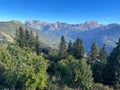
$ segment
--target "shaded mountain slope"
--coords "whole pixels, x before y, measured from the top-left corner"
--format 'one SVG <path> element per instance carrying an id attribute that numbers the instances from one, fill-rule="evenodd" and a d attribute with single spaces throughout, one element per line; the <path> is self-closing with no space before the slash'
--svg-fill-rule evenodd
<path id="1" fill-rule="evenodd" d="M 108 48 L 107 47 L 108 51 L 112 51 L 110 50 L 115 46 L 115 42 L 117 41 L 120 36 L 120 25 L 118 24 L 110 24 L 106 25 L 100 24 L 95 21 L 88 21 L 84 23 L 78 24 L 70 24 L 58 22 L 52 23 L 31 20 L 32 21 L 26 21 L 25 24 L 26 25 L 33 28 L 38 29 L 39 32 L 42 32 L 49 35 L 60 38 L 63 34 L 67 40 L 68 42 L 71 38 L 72 41 L 75 41 L 77 37 L 83 38 L 82 39 L 87 53 L 89 51 L 90 47 L 93 42 L 97 42 L 98 46 L 100 47 L 104 44 L 106 44 Z"/>

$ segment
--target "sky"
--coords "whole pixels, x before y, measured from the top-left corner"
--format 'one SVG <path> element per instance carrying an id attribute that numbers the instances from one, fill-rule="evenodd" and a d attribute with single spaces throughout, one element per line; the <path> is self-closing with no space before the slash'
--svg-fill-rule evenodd
<path id="1" fill-rule="evenodd" d="M 52 23 L 57 21 L 62 22 L 70 23 L 72 24 L 76 24 L 81 23 L 86 21 L 95 20 L 102 24 L 116 23 L 120 23 L 120 0 L 0 0 L 0 21 L 4 21 L 17 20 L 23 22 L 27 20 L 38 20 L 42 21 L 51 22 Z"/>

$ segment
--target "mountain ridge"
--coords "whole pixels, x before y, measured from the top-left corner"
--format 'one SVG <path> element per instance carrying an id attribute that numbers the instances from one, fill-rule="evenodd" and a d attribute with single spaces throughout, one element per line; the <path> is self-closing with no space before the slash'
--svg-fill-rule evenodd
<path id="1" fill-rule="evenodd" d="M 53 23 L 49 23 L 45 22 L 46 24 L 41 23 L 40 25 L 40 21 L 36 21 L 35 20 L 36 23 L 33 22 L 35 21 L 31 21 L 33 23 L 29 24 L 26 20 L 25 26 L 26 24 L 29 28 L 30 27 L 37 29 L 42 32 L 48 34 L 52 36 L 58 37 L 60 38 L 63 34 L 67 40 L 67 41 L 72 40 L 74 42 L 78 36 L 79 37 L 83 40 L 83 43 L 86 49 L 86 52 L 88 52 L 92 43 L 94 42 L 98 43 L 98 46 L 101 47 L 102 47 L 103 44 L 106 44 L 108 48 L 108 51 L 111 51 L 114 46 L 115 48 L 115 43 L 118 39 L 120 36 L 120 25 L 116 23 L 106 24 L 108 25 L 100 24 L 96 21 L 87 21 L 83 23 L 79 24 L 70 24 L 58 22 Z M 36 25 L 40 26 L 40 28 L 35 27 Z M 37 23 L 37 22 L 39 22 L 39 24 Z"/>
<path id="2" fill-rule="evenodd" d="M 44 29 L 53 30 L 67 30 L 65 29 L 69 30 L 73 30 L 71 29 L 78 30 L 82 30 L 80 31 L 84 30 L 88 30 L 96 28 L 101 26 L 103 24 L 100 24 L 96 21 L 87 21 L 83 23 L 77 24 L 71 24 L 60 22 L 56 21 L 58 22 L 52 23 L 46 22 L 37 20 L 33 21 L 35 20 L 27 20 L 29 21 L 25 21 L 25 25 L 26 25 L 35 29 L 42 29 L 40 30 L 44 31 Z"/>

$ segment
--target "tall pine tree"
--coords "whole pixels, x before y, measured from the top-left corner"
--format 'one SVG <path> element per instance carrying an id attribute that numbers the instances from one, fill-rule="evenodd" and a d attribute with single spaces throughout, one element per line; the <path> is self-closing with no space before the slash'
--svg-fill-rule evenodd
<path id="1" fill-rule="evenodd" d="M 25 46 L 28 47 L 29 47 L 30 38 L 30 34 L 28 29 L 26 29 L 25 32 Z"/>
<path id="2" fill-rule="evenodd" d="M 16 29 L 15 38 L 15 45 L 18 45 L 19 43 L 19 29 Z"/>
<path id="3" fill-rule="evenodd" d="M 70 41 L 68 45 L 67 51 L 68 55 L 73 55 L 73 44 L 71 40 Z"/>
<path id="4" fill-rule="evenodd" d="M 66 45 L 64 36 L 62 36 L 61 39 L 59 47 L 59 55 L 60 59 L 64 59 L 67 55 Z"/>
<path id="5" fill-rule="evenodd" d="M 35 36 L 32 30 L 31 29 L 30 34 L 29 47 L 32 49 L 34 49 L 35 41 Z"/>
<path id="6" fill-rule="evenodd" d="M 82 59 L 84 56 L 84 48 L 82 44 L 82 40 L 78 37 L 76 41 L 74 42 L 73 49 L 73 56 L 77 59 Z"/>
<path id="7" fill-rule="evenodd" d="M 105 64 L 107 60 L 108 54 L 107 55 L 106 45 L 104 44 L 99 53 L 99 59 L 101 62 Z"/>
<path id="8" fill-rule="evenodd" d="M 90 60 L 88 62 L 92 64 L 92 63 L 96 63 L 94 62 L 96 61 L 99 54 L 99 52 L 97 44 L 94 42 L 91 47 L 91 51 L 90 49 L 88 60 Z"/>
<path id="9" fill-rule="evenodd" d="M 39 38 L 38 33 L 35 38 L 35 50 L 38 56 L 40 53 L 40 47 Z"/>
<path id="10" fill-rule="evenodd" d="M 104 83 L 110 85 L 114 85 L 112 86 L 119 87 L 120 89 L 120 38 L 119 41 L 118 40 L 117 45 L 110 54 L 110 57 L 109 55 L 107 66 L 104 72 Z"/>
<path id="11" fill-rule="evenodd" d="M 40 52 L 40 45 L 38 33 L 37 35 L 34 34 L 32 30 L 27 30 L 29 29 L 23 30 L 22 26 L 21 28 L 20 26 L 19 30 L 16 30 L 16 38 L 15 36 L 16 43 L 18 46 L 22 48 L 25 47 L 29 48 L 37 53 L 38 56 Z"/>
<path id="12" fill-rule="evenodd" d="M 25 44 L 24 40 L 25 42 L 25 37 L 24 32 L 22 27 L 20 27 L 18 33 L 19 33 L 18 36 L 18 46 L 22 48 L 24 47 L 24 42 Z"/>

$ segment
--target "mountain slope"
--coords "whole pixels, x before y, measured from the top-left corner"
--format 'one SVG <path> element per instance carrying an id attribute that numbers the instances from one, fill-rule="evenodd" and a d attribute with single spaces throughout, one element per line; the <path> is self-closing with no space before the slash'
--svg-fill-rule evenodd
<path id="1" fill-rule="evenodd" d="M 14 41 L 14 39 L 9 35 L 4 32 L 0 32 L 0 42 L 2 43 L 6 42 L 13 43 Z"/>
<path id="2" fill-rule="evenodd" d="M 20 22 L 18 21 L 9 21 L 7 22 L 0 22 L 0 31 L 4 32 L 8 34 L 12 37 L 14 37 L 16 29 L 17 29 L 21 26 L 24 28 L 26 28 L 26 26 Z"/>
<path id="3" fill-rule="evenodd" d="M 1 22 L 0 23 L 0 40 L 5 41 L 12 43 L 14 41 L 15 35 L 16 30 L 21 26 L 25 31 L 25 29 L 32 30 L 38 34 L 40 38 L 39 37 L 41 44 L 42 42 L 43 46 L 54 46 L 55 43 L 59 41 L 58 38 L 45 34 L 41 32 L 39 32 L 35 29 L 33 29 L 29 27 L 28 27 L 22 23 L 18 21 L 17 21 L 13 20 L 15 21 Z"/>
<path id="4" fill-rule="evenodd" d="M 95 42 L 97 42 L 99 47 L 100 47 L 104 44 L 106 44 L 108 48 L 108 51 L 112 51 L 110 50 L 115 46 L 115 42 L 117 41 L 120 36 L 120 25 L 118 24 L 113 24 L 105 25 L 99 24 L 95 21 L 88 21 L 84 23 L 80 24 L 73 25 L 73 24 L 62 23 L 58 22 L 52 23 L 37 21 L 36 21 L 30 20 L 32 21 L 26 21 L 25 24 L 26 25 L 33 28 L 38 29 L 39 33 L 41 31 L 44 33 L 48 34 L 52 36 L 58 37 L 60 38 L 63 34 L 67 40 L 67 41 L 71 39 L 71 40 L 75 41 L 77 37 L 79 37 L 83 39 L 83 42 L 86 49 L 86 52 L 88 52 L 92 43 Z"/>

